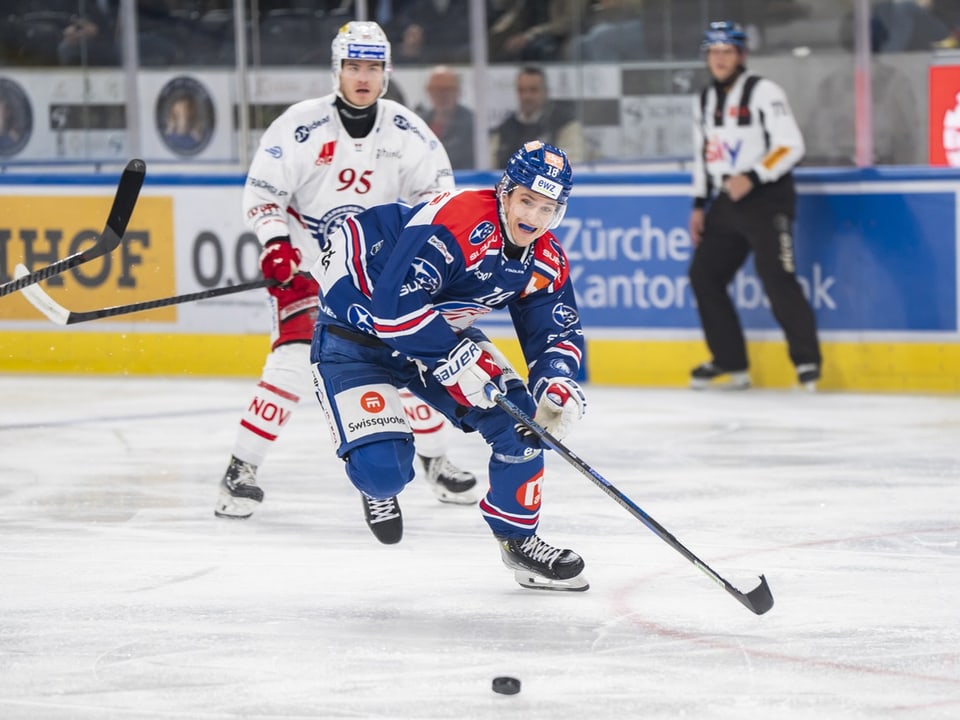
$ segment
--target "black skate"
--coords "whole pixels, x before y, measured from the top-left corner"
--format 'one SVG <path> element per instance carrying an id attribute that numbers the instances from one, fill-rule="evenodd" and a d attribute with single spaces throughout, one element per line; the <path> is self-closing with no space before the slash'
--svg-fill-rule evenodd
<path id="1" fill-rule="evenodd" d="M 444 456 L 431 458 L 420 455 L 419 457 L 424 469 L 425 479 L 430 488 L 441 502 L 454 504 L 471 505 L 477 503 L 478 499 L 475 489 L 478 480 L 472 473 L 460 469 Z"/>
<path id="2" fill-rule="evenodd" d="M 217 517 L 237 519 L 249 518 L 265 496 L 262 490 L 256 483 L 256 466 L 232 456 L 230 463 L 220 484 L 220 492 L 215 511 Z"/>
<path id="3" fill-rule="evenodd" d="M 712 388 L 727 390 L 744 390 L 751 387 L 749 373 L 745 370 L 736 371 L 723 369 L 712 362 L 705 362 L 693 369 L 691 373 L 690 388 L 697 390 Z"/>
<path id="4" fill-rule="evenodd" d="M 497 536 L 503 562 L 509 568 L 515 570 L 515 580 L 525 588 L 569 591 L 585 591 L 589 589 L 589 584 L 582 574 L 585 564 L 581 557 L 571 550 L 554 548 L 535 535 L 523 538 L 506 538 Z"/>
<path id="5" fill-rule="evenodd" d="M 396 496 L 384 499 L 373 499 L 361 493 L 366 522 L 375 537 L 383 544 L 397 544 L 402 538 L 403 530 L 402 513 Z"/>
<path id="6" fill-rule="evenodd" d="M 821 378 L 820 366 L 815 363 L 809 363 L 805 364 L 800 364 L 796 366 L 796 370 L 799 384 L 805 389 L 811 392 L 816 392 L 817 381 Z"/>

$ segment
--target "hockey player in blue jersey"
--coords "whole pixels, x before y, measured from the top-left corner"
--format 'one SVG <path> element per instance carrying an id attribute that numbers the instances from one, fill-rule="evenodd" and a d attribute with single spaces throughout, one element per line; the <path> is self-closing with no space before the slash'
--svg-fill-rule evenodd
<path id="1" fill-rule="evenodd" d="M 514 152 L 496 189 L 447 192 L 413 207 L 397 204 L 377 206 L 346 220 L 321 253 L 312 270 L 320 285 L 321 306 L 310 352 L 319 396 L 349 479 L 361 492 L 367 525 L 382 543 L 399 543 L 404 528 L 397 496 L 414 475 L 412 435 L 400 403 L 398 388 L 408 388 L 465 431 L 478 431 L 491 448 L 488 491 L 479 505 L 499 545 L 503 561 L 524 587 L 580 591 L 589 587 L 582 575 L 584 562 L 574 551 L 552 547 L 537 536 L 545 462 L 537 438 L 525 433 L 483 390 L 492 382 L 516 405 L 560 439 L 583 414 L 587 403 L 576 381 L 585 347 L 566 256 L 551 230 L 561 223 L 572 187 L 572 170 L 563 150 L 534 140 Z M 473 322 L 497 308 L 508 308 L 524 355 L 528 379 L 526 383 Z"/>

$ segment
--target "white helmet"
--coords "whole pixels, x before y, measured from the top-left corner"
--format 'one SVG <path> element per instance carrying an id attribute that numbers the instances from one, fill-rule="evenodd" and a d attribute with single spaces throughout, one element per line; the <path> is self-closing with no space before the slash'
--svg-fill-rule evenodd
<path id="1" fill-rule="evenodd" d="M 332 68 L 336 92 L 340 94 L 340 75 L 343 61 L 349 59 L 380 61 L 384 63 L 384 83 L 379 95 L 383 97 L 386 93 L 392 68 L 390 43 L 381 27 L 376 22 L 358 21 L 351 21 L 342 26 L 332 42 Z"/>

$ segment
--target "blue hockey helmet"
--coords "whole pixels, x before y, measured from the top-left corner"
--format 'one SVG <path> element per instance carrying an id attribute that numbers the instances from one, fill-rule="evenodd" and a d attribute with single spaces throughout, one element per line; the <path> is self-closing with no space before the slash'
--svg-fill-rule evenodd
<path id="1" fill-rule="evenodd" d="M 564 151 L 552 145 L 536 140 L 525 143 L 510 157 L 502 177 L 497 186 L 497 193 L 499 197 L 510 192 L 518 186 L 522 186 L 558 202 L 557 211 L 549 228 L 553 229 L 559 225 L 566 211 L 566 204 L 573 187 L 573 173 L 568 159 Z"/>
<path id="2" fill-rule="evenodd" d="M 739 24 L 729 21 L 712 22 L 704 33 L 701 45 L 701 50 L 705 51 L 710 47 L 716 45 L 732 45 L 742 52 L 747 49 L 747 36 L 744 30 Z"/>

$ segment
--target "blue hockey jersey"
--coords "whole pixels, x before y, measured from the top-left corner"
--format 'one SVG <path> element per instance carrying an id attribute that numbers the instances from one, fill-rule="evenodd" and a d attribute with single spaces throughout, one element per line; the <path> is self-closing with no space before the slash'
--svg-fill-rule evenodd
<path id="1" fill-rule="evenodd" d="M 476 338 L 471 326 L 490 310 L 508 307 L 528 368 L 530 387 L 543 377 L 577 377 L 582 360 L 584 340 L 565 253 L 556 238 L 549 231 L 524 250 L 519 259 L 507 258 L 494 190 L 467 190 L 443 193 L 428 202 L 412 207 L 401 204 L 379 205 L 347 219 L 322 252 L 312 271 L 320 285 L 321 312 L 317 323 L 337 325 L 378 338 L 393 349 L 433 369 L 457 345 L 462 334 Z"/>

